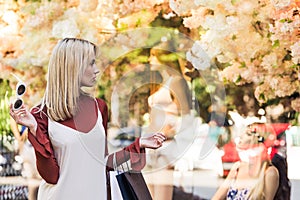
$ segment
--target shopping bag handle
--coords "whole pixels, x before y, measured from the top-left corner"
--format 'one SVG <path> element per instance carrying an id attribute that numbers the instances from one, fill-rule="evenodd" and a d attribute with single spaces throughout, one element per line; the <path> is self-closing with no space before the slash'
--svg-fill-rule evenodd
<path id="1" fill-rule="evenodd" d="M 116 170 L 118 174 L 120 174 L 120 170 L 118 170 L 118 168 L 116 160 L 116 152 L 114 152 L 113 155 L 113 167 L 115 172 Z M 125 162 L 127 167 L 127 171 L 131 171 L 130 170 L 129 166 L 126 160 Z M 125 170 L 123 166 L 123 163 L 121 164 L 122 172 L 125 172 Z M 126 150 L 123 150 L 124 156 L 125 159 L 125 152 L 124 151 Z"/>

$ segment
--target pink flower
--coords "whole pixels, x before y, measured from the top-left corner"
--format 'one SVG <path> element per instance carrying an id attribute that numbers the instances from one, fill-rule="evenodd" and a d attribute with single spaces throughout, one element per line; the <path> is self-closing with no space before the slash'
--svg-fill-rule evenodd
<path id="1" fill-rule="evenodd" d="M 299 41 L 295 43 L 295 44 L 291 46 L 291 54 L 293 58 L 292 57 L 292 61 L 296 64 L 299 64 L 300 62 L 300 39 Z"/>

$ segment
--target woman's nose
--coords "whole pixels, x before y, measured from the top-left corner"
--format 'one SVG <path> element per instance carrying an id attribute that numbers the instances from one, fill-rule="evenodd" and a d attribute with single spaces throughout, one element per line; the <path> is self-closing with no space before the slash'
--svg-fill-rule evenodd
<path id="1" fill-rule="evenodd" d="M 150 57 L 149 55 L 148 62 L 151 64 L 155 64 L 159 63 L 157 58 L 155 56 L 151 55 Z"/>
<path id="2" fill-rule="evenodd" d="M 94 74 L 98 74 L 100 71 L 96 65 L 94 65 Z"/>

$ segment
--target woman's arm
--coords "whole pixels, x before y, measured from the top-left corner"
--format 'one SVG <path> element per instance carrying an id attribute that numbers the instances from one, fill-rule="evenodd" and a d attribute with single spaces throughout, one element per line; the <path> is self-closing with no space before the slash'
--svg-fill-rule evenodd
<path id="1" fill-rule="evenodd" d="M 274 166 L 269 166 L 265 173 L 264 184 L 264 188 L 265 200 L 273 200 L 276 194 L 278 187 L 280 187 L 279 184 L 279 173 L 276 167 Z"/>
<path id="2" fill-rule="evenodd" d="M 117 165 L 119 165 L 125 162 L 130 159 L 131 166 L 133 170 L 137 171 L 141 171 L 145 165 L 146 164 L 145 149 L 146 148 L 156 149 L 162 146 L 162 143 L 166 140 L 165 136 L 161 133 L 157 133 L 142 137 L 136 139 L 133 143 L 128 146 L 117 152 L 116 153 L 116 157 Z M 113 157 L 111 153 L 108 158 L 107 164 L 111 171 L 113 168 Z"/>
<path id="3" fill-rule="evenodd" d="M 46 112 L 40 111 L 39 112 L 39 108 L 34 108 L 31 112 L 32 114 L 35 118 L 37 122 L 37 125 L 35 130 L 29 129 L 28 134 L 28 138 L 35 150 L 36 160 L 37 169 L 42 178 L 48 183 L 52 184 L 56 184 L 59 178 L 59 167 L 49 138 L 48 131 L 48 118 L 45 113 Z"/>
<path id="4" fill-rule="evenodd" d="M 17 124 L 19 124 L 28 127 L 28 139 L 34 147 L 36 156 L 36 163 L 38 171 L 42 178 L 47 182 L 52 184 L 56 184 L 58 180 L 59 174 L 59 167 L 57 163 L 51 143 L 49 139 L 48 132 L 48 118 L 45 113 L 45 110 L 40 112 L 38 107 L 33 108 L 30 113 L 24 104 L 19 110 L 13 110 L 12 105 L 10 105 L 10 114 Z"/>
<path id="5" fill-rule="evenodd" d="M 144 148 L 140 148 L 139 142 L 139 138 L 137 138 L 133 143 L 119 151 L 115 152 L 117 165 L 120 165 L 130 159 L 131 163 L 131 166 L 134 170 L 139 171 L 145 166 L 145 150 Z M 113 163 L 113 154 L 111 154 L 108 156 L 107 163 L 107 170 L 114 170 Z"/>
<path id="6" fill-rule="evenodd" d="M 236 162 L 232 167 L 228 175 L 222 184 L 218 189 L 216 193 L 214 195 L 212 199 L 213 200 L 219 200 L 226 199 L 227 193 L 230 187 L 231 181 L 235 178 L 237 174 L 237 170 L 239 166 L 239 162 Z"/>

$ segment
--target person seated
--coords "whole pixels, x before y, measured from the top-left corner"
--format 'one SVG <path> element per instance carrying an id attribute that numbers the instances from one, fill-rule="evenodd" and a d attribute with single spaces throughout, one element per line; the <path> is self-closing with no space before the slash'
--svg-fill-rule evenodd
<path id="1" fill-rule="evenodd" d="M 273 200 L 279 185 L 279 174 L 277 168 L 271 164 L 270 158 L 267 152 L 267 149 L 272 142 L 269 138 L 274 138 L 271 132 L 259 124 L 254 123 L 246 127 L 248 129 L 240 135 L 237 145 L 237 149 L 239 153 L 240 161 L 236 162 L 231 169 L 226 179 L 216 192 L 212 199 L 212 200 L 229 199 L 242 199 L 261 200 L 259 199 L 269 200 Z"/>

